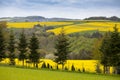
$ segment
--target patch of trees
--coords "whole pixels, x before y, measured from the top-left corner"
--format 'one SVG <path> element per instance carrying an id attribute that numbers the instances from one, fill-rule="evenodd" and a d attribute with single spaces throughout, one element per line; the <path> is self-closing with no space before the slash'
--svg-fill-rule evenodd
<path id="1" fill-rule="evenodd" d="M 92 17 L 86 18 L 83 20 L 107 20 L 116 21 L 120 21 L 120 18 L 115 16 L 113 16 L 108 18 L 106 17 Z"/>
<path id="2" fill-rule="evenodd" d="M 88 32 L 82 33 L 77 33 L 69 35 L 68 36 L 70 43 L 71 48 L 70 49 L 72 52 L 69 54 L 68 59 L 92 59 L 92 55 L 93 45 L 97 38 L 100 38 L 102 36 L 101 32 L 97 31 L 91 31 L 93 32 L 88 33 L 90 32 L 86 33 Z M 38 49 L 38 51 L 41 55 L 42 58 L 53 59 L 56 57 L 53 55 L 52 54 L 56 51 L 55 46 L 55 41 L 57 40 L 57 36 L 54 33 L 50 32 L 44 32 L 41 28 L 43 27 L 36 27 L 38 28 L 28 29 L 24 29 L 24 35 L 25 33 L 27 41 L 29 39 L 30 39 L 33 32 L 37 35 L 35 36 L 38 36 L 39 43 L 40 49 Z M 19 44 L 19 39 L 22 31 L 23 29 L 11 29 L 14 31 L 14 35 L 15 35 L 18 42 Z"/>
<path id="3" fill-rule="evenodd" d="M 103 36 L 103 35 L 100 31 L 96 30 L 94 31 L 84 32 L 80 32 L 69 34 L 70 37 L 78 37 L 82 36 L 86 38 L 102 38 Z"/>
<path id="4" fill-rule="evenodd" d="M 83 49 L 82 50 L 81 49 L 79 53 L 72 53 L 72 52 L 68 55 L 68 59 L 75 60 L 89 60 L 93 59 L 92 56 L 93 58 L 92 51 L 88 51 Z"/>
<path id="5" fill-rule="evenodd" d="M 23 66 L 24 64 L 24 60 L 26 59 L 26 55 L 27 49 L 28 48 L 30 49 L 30 53 L 28 59 L 29 57 L 30 62 L 34 63 L 34 66 L 35 64 L 37 68 L 37 62 L 38 64 L 39 60 L 40 57 L 38 52 L 37 49 L 39 49 L 39 43 L 37 38 L 36 35 L 34 35 L 30 38 L 29 43 L 28 45 L 27 41 L 26 36 L 24 33 L 24 30 L 21 34 L 19 40 L 19 44 L 17 44 L 15 40 L 15 35 L 13 33 L 15 32 L 11 31 L 10 32 L 8 37 L 9 37 L 8 43 L 4 36 L 6 35 L 4 34 L 3 34 L 7 26 L 3 27 L 3 24 L 5 25 L 5 23 L 3 22 L 1 22 L 2 25 L 0 25 L 0 60 L 3 60 L 6 56 L 5 52 L 6 53 L 7 50 L 9 52 L 8 56 L 10 59 L 10 65 L 15 65 L 15 58 L 16 58 L 15 56 L 16 52 L 15 54 L 16 45 L 15 47 L 16 43 L 18 46 L 17 49 L 19 50 L 17 51 L 21 51 L 20 52 L 18 56 L 19 59 L 23 61 Z"/>
<path id="6" fill-rule="evenodd" d="M 2 29 L 5 29 L 1 27 L 0 30 L 0 38 L 1 42 L 0 49 L 1 54 L 0 52 L 0 58 L 1 60 L 5 58 L 5 49 L 7 49 L 9 51 L 9 55 L 8 56 L 10 59 L 10 63 L 11 65 L 15 65 L 15 57 L 16 59 L 15 54 L 16 54 L 15 51 L 16 46 L 15 46 L 17 43 L 17 49 L 19 52 L 18 58 L 23 62 L 23 67 L 24 65 L 25 58 L 26 59 L 30 60 L 26 62 L 33 63 L 34 65 L 34 67 L 38 67 L 38 63 L 41 61 L 39 61 L 41 56 L 40 53 L 43 53 L 44 50 L 40 50 L 39 43 L 40 43 L 39 38 L 37 33 L 36 35 L 35 31 L 30 38 L 30 36 L 28 37 L 26 37 L 26 35 L 24 31 L 24 28 L 22 31 L 17 40 L 18 40 L 16 43 L 15 38 L 16 36 L 13 31 L 10 32 L 9 39 L 7 43 L 7 45 L 8 43 L 7 48 L 4 41 L 7 41 L 4 38 L 4 36 L 2 32 L 5 31 Z M 61 32 L 61 33 L 56 40 L 57 40 L 56 47 L 55 47 L 57 51 L 55 54 L 57 56 L 58 56 L 55 61 L 59 64 L 60 64 L 64 65 L 66 60 L 67 60 L 67 56 L 69 52 L 68 47 L 69 49 L 68 44 L 69 46 L 68 39 L 66 37 L 65 33 Z M 52 42 L 47 39 L 48 35 L 47 38 L 45 35 L 45 41 L 47 41 L 43 44 L 48 44 L 48 42 Z M 51 37 L 52 39 L 52 36 Z"/>
<path id="7" fill-rule="evenodd" d="M 69 55 L 69 59 L 79 59 L 77 60 L 82 59 L 92 59 L 92 57 L 93 51 L 92 53 L 94 46 L 93 47 L 94 43 L 97 39 L 95 38 L 88 38 L 81 36 L 77 37 L 74 37 L 70 38 L 70 44 L 71 42 L 70 47 L 71 45 L 70 50 L 72 51 Z"/>

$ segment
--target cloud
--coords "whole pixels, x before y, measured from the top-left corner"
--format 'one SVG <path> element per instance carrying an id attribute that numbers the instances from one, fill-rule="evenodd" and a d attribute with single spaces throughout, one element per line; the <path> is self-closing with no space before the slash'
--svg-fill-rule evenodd
<path id="1" fill-rule="evenodd" d="M 48 17 L 60 17 L 77 18 L 83 18 L 91 16 L 116 16 L 120 17 L 120 4 L 119 6 L 120 0 L 0 0 L 0 7 L 1 13 L 0 17 L 11 16 L 21 16 L 38 15 Z"/>

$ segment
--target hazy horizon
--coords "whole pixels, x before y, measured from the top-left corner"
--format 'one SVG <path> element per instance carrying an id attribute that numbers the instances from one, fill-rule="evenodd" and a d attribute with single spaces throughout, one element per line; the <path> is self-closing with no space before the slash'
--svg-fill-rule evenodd
<path id="1" fill-rule="evenodd" d="M 120 4 L 119 6 L 120 0 L 0 0 L 0 7 L 1 13 L 0 17 L 17 17 L 34 16 L 41 16 L 49 18 L 57 17 L 62 18 L 68 18 L 77 19 L 81 19 L 94 16 L 104 16 L 108 17 L 115 16 L 120 17 Z"/>

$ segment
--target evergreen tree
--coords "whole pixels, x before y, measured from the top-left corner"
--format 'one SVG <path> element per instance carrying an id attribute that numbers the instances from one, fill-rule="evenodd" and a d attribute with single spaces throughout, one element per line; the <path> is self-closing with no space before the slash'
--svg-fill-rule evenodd
<path id="1" fill-rule="evenodd" d="M 3 33 L 3 29 L 0 25 L 0 62 L 4 57 L 5 59 L 5 41 Z"/>
<path id="2" fill-rule="evenodd" d="M 10 61 L 10 65 L 15 65 L 15 55 L 14 53 L 15 49 L 15 40 L 14 36 L 13 31 L 11 31 L 10 36 L 9 44 L 8 49 L 10 53 L 9 55 Z"/>
<path id="3" fill-rule="evenodd" d="M 116 69 L 116 73 L 117 71 L 117 70 L 120 66 L 120 35 L 118 31 L 118 29 L 115 25 L 114 30 L 114 31 L 110 33 L 110 34 L 105 36 L 102 43 L 100 51 L 102 52 L 102 57 L 101 62 L 105 67 L 106 65 L 106 71 L 108 71 L 107 68 L 108 70 L 107 66 L 114 66 Z"/>
<path id="4" fill-rule="evenodd" d="M 6 30 L 7 26 L 7 22 L 5 21 L 0 21 L 0 61 L 4 59 L 6 56 L 6 48 L 7 50 L 6 42 L 8 37 L 7 28 Z"/>
<path id="5" fill-rule="evenodd" d="M 24 65 L 24 60 L 26 59 L 26 55 L 27 49 L 26 49 L 28 46 L 26 37 L 24 33 L 24 30 L 23 30 L 20 36 L 20 37 L 19 41 L 20 39 L 19 47 L 20 54 L 19 55 L 19 61 L 20 59 L 23 63 L 23 67 Z"/>
<path id="6" fill-rule="evenodd" d="M 103 39 L 102 44 L 100 48 L 101 53 L 102 51 L 101 64 L 103 64 L 104 68 L 104 72 L 105 74 L 107 70 L 107 66 L 108 68 L 110 65 L 109 61 L 110 63 L 109 58 L 112 56 L 109 55 L 110 51 L 110 32 L 109 32 L 107 33 L 106 33 Z"/>
<path id="7" fill-rule="evenodd" d="M 70 52 L 69 49 L 69 44 L 68 39 L 65 34 L 63 29 L 62 29 L 60 34 L 58 36 L 57 41 L 55 45 L 56 51 L 55 55 L 56 57 L 55 62 L 59 63 L 57 64 L 62 64 L 62 70 L 67 59 L 68 53 Z"/>
<path id="8" fill-rule="evenodd" d="M 5 36 L 5 31 L 7 26 L 6 23 L 6 21 L 0 21 L 0 61 L 7 56 L 5 55 L 6 45 L 6 41 L 5 43 L 6 40 L 4 34 Z"/>
<path id="9" fill-rule="evenodd" d="M 38 54 L 37 49 L 39 49 L 39 43 L 38 39 L 35 34 L 33 34 L 31 39 L 30 40 L 30 48 L 31 52 L 30 50 L 31 53 L 29 57 L 30 61 L 34 63 L 34 67 L 37 67 L 39 62 L 39 57 L 40 59 L 39 52 Z"/>
<path id="10" fill-rule="evenodd" d="M 118 29 L 115 25 L 114 30 L 111 34 L 111 38 L 110 43 L 111 41 L 110 46 L 111 47 L 110 50 L 111 50 L 109 55 L 111 56 L 110 61 L 110 65 L 115 67 L 116 69 L 116 73 L 118 73 L 117 69 L 119 68 L 120 70 L 120 35 L 118 31 Z"/>

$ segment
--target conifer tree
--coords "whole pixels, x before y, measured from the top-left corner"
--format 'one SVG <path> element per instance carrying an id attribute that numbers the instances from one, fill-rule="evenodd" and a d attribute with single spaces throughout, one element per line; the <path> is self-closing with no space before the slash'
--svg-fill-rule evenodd
<path id="1" fill-rule="evenodd" d="M 120 35 L 118 31 L 118 29 L 115 24 L 114 31 L 112 32 L 108 35 L 104 37 L 100 50 L 102 53 L 101 63 L 105 66 L 107 67 L 108 65 L 109 67 L 112 66 L 114 67 L 116 71 L 114 72 L 117 72 L 118 67 L 120 70 Z"/>
<path id="2" fill-rule="evenodd" d="M 112 57 L 110 58 L 110 64 L 111 66 L 114 66 L 115 70 L 116 73 L 118 73 L 118 69 L 119 69 L 119 72 L 120 72 L 120 33 L 118 32 L 118 28 L 116 26 L 114 27 L 114 31 L 111 33 L 111 40 L 110 41 L 111 43 L 110 43 L 110 46 L 111 48 L 110 48 L 110 54 L 109 55 Z M 120 73 L 119 74 L 120 74 Z"/>
<path id="3" fill-rule="evenodd" d="M 20 59 L 23 63 L 23 67 L 24 65 L 24 61 L 26 58 L 27 46 L 28 48 L 27 40 L 25 35 L 24 30 L 23 30 L 20 36 L 19 41 L 20 39 L 19 48 L 20 53 L 19 56 L 19 61 Z"/>
<path id="4" fill-rule="evenodd" d="M 11 31 L 10 36 L 8 49 L 10 53 L 9 55 L 10 61 L 10 65 L 15 65 L 15 52 L 14 54 L 15 48 L 15 38 L 13 32 L 14 31 Z"/>
<path id="5" fill-rule="evenodd" d="M 29 45 L 30 49 L 30 53 L 31 52 L 29 57 L 30 61 L 34 63 L 34 67 L 38 67 L 39 60 L 40 56 L 37 50 L 39 49 L 39 43 L 38 39 L 35 34 L 33 34 L 31 39 L 30 40 L 30 45 L 29 43 L 30 47 Z"/>
<path id="6" fill-rule="evenodd" d="M 107 70 L 107 66 L 108 68 L 110 66 L 109 59 L 111 56 L 109 55 L 110 51 L 110 32 L 107 32 L 104 37 L 102 43 L 101 47 L 100 48 L 101 53 L 102 51 L 101 64 L 103 64 L 104 68 L 104 72 L 105 74 Z"/>
<path id="7" fill-rule="evenodd" d="M 6 45 L 5 42 L 6 41 L 4 37 L 4 32 L 7 26 L 5 21 L 0 21 L 0 61 L 7 56 L 5 56 Z"/>
<path id="8" fill-rule="evenodd" d="M 67 35 L 66 37 L 63 27 L 59 35 L 58 36 L 57 41 L 55 45 L 56 50 L 55 55 L 56 57 L 55 62 L 59 63 L 57 64 L 62 64 L 62 70 L 67 59 L 68 55 L 70 51 L 69 50 L 69 45 L 70 43 L 68 41 Z"/>
<path id="9" fill-rule="evenodd" d="M 0 62 L 4 57 L 5 59 L 5 41 L 3 33 L 3 30 L 1 26 L 0 27 Z"/>

